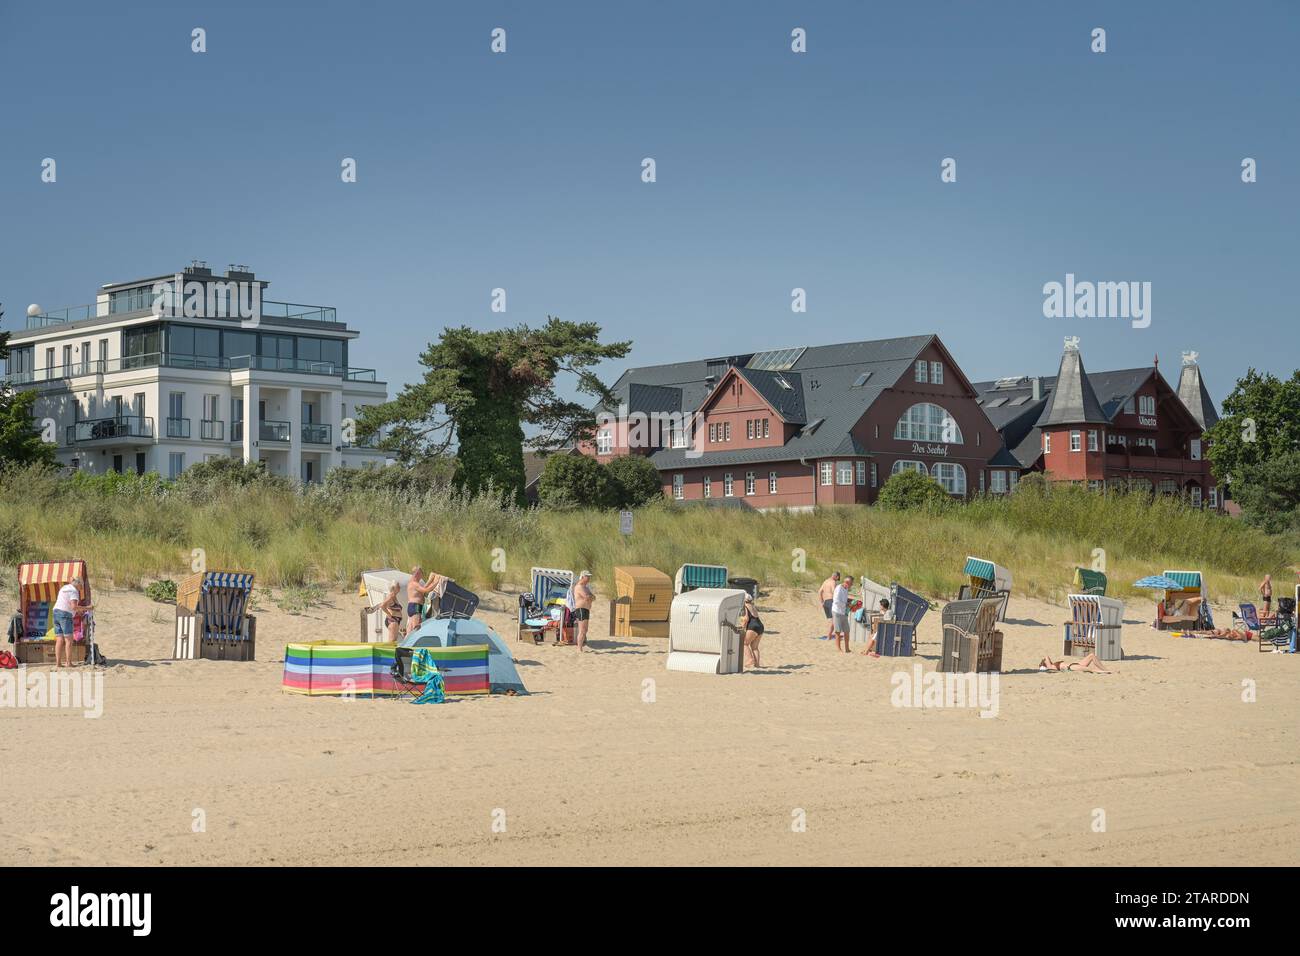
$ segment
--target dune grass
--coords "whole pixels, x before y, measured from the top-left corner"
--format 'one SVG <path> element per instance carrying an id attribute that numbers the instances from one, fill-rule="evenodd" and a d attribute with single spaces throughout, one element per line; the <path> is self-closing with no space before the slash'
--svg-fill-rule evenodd
<path id="1" fill-rule="evenodd" d="M 1249 599 L 1264 572 L 1277 576 L 1279 594 L 1289 592 L 1299 551 L 1292 540 L 1269 536 L 1224 516 L 1189 509 L 1170 499 L 1094 493 L 1070 486 L 1027 487 L 1009 497 L 981 499 L 932 511 L 901 511 L 849 506 L 795 514 L 654 504 L 636 511 L 634 534 L 620 535 L 616 512 L 523 510 L 442 490 L 420 493 L 342 491 L 328 488 L 234 487 L 199 494 L 165 482 L 128 480 L 99 484 L 67 481 L 42 472 L 12 471 L 0 475 L 0 562 L 84 557 L 96 583 L 137 589 L 158 578 L 180 579 L 200 555 L 209 568 L 253 569 L 261 587 L 354 589 L 364 569 L 421 565 L 479 589 L 526 584 L 532 565 L 591 570 L 607 587 L 615 564 L 646 564 L 672 573 L 685 562 L 720 564 L 769 586 L 815 587 L 833 568 L 904 584 L 929 598 L 952 598 L 962 581 L 961 568 L 967 553 L 993 560 L 1013 571 L 1016 593 L 1062 602 L 1076 565 L 1090 566 L 1101 548 L 1113 595 L 1133 595 L 1132 580 L 1167 569 L 1200 569 L 1215 601 Z"/>

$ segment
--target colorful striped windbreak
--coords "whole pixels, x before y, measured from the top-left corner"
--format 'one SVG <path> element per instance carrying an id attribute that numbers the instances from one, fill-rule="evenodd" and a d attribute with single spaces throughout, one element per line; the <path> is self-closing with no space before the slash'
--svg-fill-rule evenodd
<path id="1" fill-rule="evenodd" d="M 395 661 L 396 645 L 389 643 L 354 643 L 329 641 L 287 644 L 282 688 L 286 691 L 315 696 L 339 696 L 350 695 L 363 698 L 395 695 L 399 689 L 390 672 Z M 429 648 L 436 664 L 443 676 L 446 693 L 450 695 L 489 694 L 488 645 L 467 645 L 447 648 Z"/>

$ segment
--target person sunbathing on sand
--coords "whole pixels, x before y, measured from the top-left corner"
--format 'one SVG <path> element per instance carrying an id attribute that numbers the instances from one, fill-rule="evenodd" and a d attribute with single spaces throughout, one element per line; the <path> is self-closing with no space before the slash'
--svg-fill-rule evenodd
<path id="1" fill-rule="evenodd" d="M 1050 657 L 1044 657 L 1039 666 L 1039 671 L 1082 671 L 1100 674 L 1111 674 L 1116 672 L 1103 669 L 1100 665 L 1094 653 L 1090 653 L 1076 661 L 1052 661 Z"/>

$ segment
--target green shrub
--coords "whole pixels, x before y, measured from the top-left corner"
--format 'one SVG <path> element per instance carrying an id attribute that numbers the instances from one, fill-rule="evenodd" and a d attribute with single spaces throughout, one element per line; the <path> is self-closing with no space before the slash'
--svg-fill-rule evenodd
<path id="1" fill-rule="evenodd" d="M 919 509 L 933 511 L 942 510 L 953 504 L 953 499 L 941 485 L 932 478 L 915 471 L 899 471 L 889 477 L 882 488 L 878 498 L 878 503 L 880 507 L 890 510 L 902 511 Z"/>
<path id="2" fill-rule="evenodd" d="M 610 479 L 613 505 L 620 508 L 637 508 L 664 497 L 661 477 L 656 467 L 648 458 L 638 455 L 627 455 L 614 458 L 606 466 Z"/>
<path id="3" fill-rule="evenodd" d="M 177 598 L 177 585 L 175 581 L 170 579 L 162 579 L 150 583 L 145 589 L 145 595 L 153 601 L 161 603 L 175 603 Z"/>
<path id="4" fill-rule="evenodd" d="M 555 509 L 565 509 L 577 507 L 608 508 L 614 500 L 614 487 L 608 470 L 595 459 L 587 455 L 558 453 L 548 457 L 539 480 L 539 499 L 544 506 Z"/>

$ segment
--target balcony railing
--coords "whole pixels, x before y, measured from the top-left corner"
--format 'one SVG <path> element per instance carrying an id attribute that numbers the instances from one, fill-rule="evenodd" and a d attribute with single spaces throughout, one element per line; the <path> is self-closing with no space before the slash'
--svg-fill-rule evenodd
<path id="1" fill-rule="evenodd" d="M 1205 469 L 1206 465 L 1204 461 L 1166 455 L 1154 455 L 1135 451 L 1129 454 L 1108 452 L 1106 456 L 1106 466 L 1108 470 L 1115 470 L 1159 474 L 1200 475 Z"/>
<path id="2" fill-rule="evenodd" d="M 332 444 L 332 424 L 303 424 L 301 431 L 301 439 L 303 443 L 308 444 L 327 445 Z"/>
<path id="3" fill-rule="evenodd" d="M 189 418 L 169 417 L 165 421 L 165 433 L 167 438 L 172 438 L 189 439 L 191 432 L 191 422 Z"/>
<path id="4" fill-rule="evenodd" d="M 259 437 L 261 441 L 289 442 L 291 433 L 291 423 L 284 421 L 263 420 L 259 424 Z"/>
<path id="5" fill-rule="evenodd" d="M 352 381 L 376 382 L 375 369 L 346 368 L 331 362 L 261 356 L 243 356 L 224 358 L 154 352 L 108 360 L 98 360 L 8 374 L 2 380 L 5 386 L 15 388 L 50 382 L 61 382 L 87 375 L 102 375 L 160 367 L 224 371 L 249 369 L 337 377 Z"/>
<path id="6" fill-rule="evenodd" d="M 120 416 L 116 417 L 81 421 L 66 427 L 66 445 L 90 442 L 116 440 L 152 440 L 154 435 L 154 418 L 139 416 Z"/>
<path id="7" fill-rule="evenodd" d="M 132 309 L 113 308 L 111 303 L 107 304 L 94 303 L 50 311 L 26 318 L 26 329 L 38 329 L 63 324 L 113 316 L 123 316 L 153 311 L 154 296 L 149 295 L 140 299 L 141 307 Z M 268 319 L 283 319 L 338 324 L 337 308 L 267 300 L 261 300 L 261 317 Z M 179 299 L 173 294 L 163 305 L 162 312 L 170 312 L 169 318 L 183 318 L 184 298 Z M 236 320 L 240 317 L 227 315 L 212 317 Z"/>
<path id="8" fill-rule="evenodd" d="M 224 421 L 218 420 L 200 419 L 200 435 L 202 440 L 206 440 L 223 441 L 225 436 Z M 242 422 L 241 425 L 241 438 L 242 436 Z"/>
<path id="9" fill-rule="evenodd" d="M 243 420 L 231 420 L 230 438 L 231 442 L 242 442 L 244 433 Z"/>

